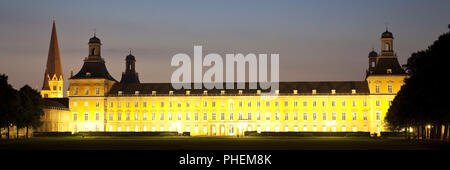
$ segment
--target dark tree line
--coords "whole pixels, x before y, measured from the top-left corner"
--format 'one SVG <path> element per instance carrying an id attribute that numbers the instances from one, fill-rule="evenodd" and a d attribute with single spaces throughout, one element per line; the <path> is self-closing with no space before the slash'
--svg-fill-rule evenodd
<path id="1" fill-rule="evenodd" d="M 450 87 L 448 81 L 450 74 L 450 31 L 443 34 L 430 46 L 425 50 L 413 53 L 405 66 L 407 72 L 410 76 L 405 79 L 405 83 L 394 99 L 392 105 L 389 109 L 385 119 L 389 126 L 393 130 L 406 130 L 407 138 L 428 139 L 449 139 L 450 107 Z"/>
<path id="2" fill-rule="evenodd" d="M 0 76 L 0 132 L 4 129 L 7 129 L 7 137 L 10 138 L 10 128 L 16 125 L 17 131 L 17 139 L 19 135 L 19 129 L 26 128 L 26 137 L 28 137 L 29 128 L 36 128 L 42 125 L 42 123 L 40 119 L 43 114 L 44 116 L 43 107 L 43 101 L 38 91 L 33 89 L 27 85 L 24 86 L 18 90 L 14 89 L 8 82 L 8 77 L 4 74 Z M 0 139 L 3 135 L 0 133 Z"/>

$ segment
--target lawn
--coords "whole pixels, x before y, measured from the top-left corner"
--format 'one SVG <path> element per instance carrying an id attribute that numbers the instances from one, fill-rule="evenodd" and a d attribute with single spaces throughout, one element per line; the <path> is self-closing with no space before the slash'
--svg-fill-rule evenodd
<path id="1" fill-rule="evenodd" d="M 83 137 L 75 136 L 77 137 L 37 137 L 29 139 L 14 139 L 8 140 L 4 139 L 0 140 L 0 150 L 439 150 L 441 149 L 450 150 L 450 143 L 447 141 L 431 141 L 409 140 L 398 138 L 383 138 L 349 137 L 239 137 L 184 137 L 180 136 L 174 137 Z"/>

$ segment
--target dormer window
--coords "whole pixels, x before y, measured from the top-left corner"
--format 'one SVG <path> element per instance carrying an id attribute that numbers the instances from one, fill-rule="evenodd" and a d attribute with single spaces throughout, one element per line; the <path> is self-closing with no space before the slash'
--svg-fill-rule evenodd
<path id="1" fill-rule="evenodd" d="M 173 95 L 173 91 L 169 91 L 169 95 Z"/>
<path id="2" fill-rule="evenodd" d="M 152 95 L 156 95 L 156 91 L 152 91 Z"/>
<path id="3" fill-rule="evenodd" d="M 333 88 L 331 91 L 331 94 L 335 94 L 336 92 L 335 88 L 334 90 Z"/>
<path id="4" fill-rule="evenodd" d="M 203 91 L 203 95 L 207 95 L 208 93 L 207 92 L 209 91 L 205 90 Z"/>
<path id="5" fill-rule="evenodd" d="M 188 89 L 186 92 L 186 95 L 190 95 L 190 91 Z"/>
<path id="6" fill-rule="evenodd" d="M 243 90 L 239 90 L 238 93 L 240 95 L 244 94 L 243 93 Z"/>
<path id="7" fill-rule="evenodd" d="M 140 93 L 140 91 L 135 91 L 135 95 L 139 95 Z"/>
<path id="8" fill-rule="evenodd" d="M 86 72 L 86 77 L 90 77 L 91 75 L 91 73 L 90 72 Z"/>
<path id="9" fill-rule="evenodd" d="M 118 95 L 122 95 L 123 91 L 118 91 Z"/>
<path id="10" fill-rule="evenodd" d="M 351 93 L 354 94 L 356 93 L 356 90 L 354 89 L 352 89 Z"/>
<path id="11" fill-rule="evenodd" d="M 260 95 L 261 94 L 261 90 L 257 90 L 257 94 Z"/>
<path id="12" fill-rule="evenodd" d="M 316 89 L 312 90 L 312 94 L 316 94 L 318 92 L 315 90 Z"/>
<path id="13" fill-rule="evenodd" d="M 392 69 L 387 69 L 387 74 L 392 74 Z"/>
<path id="14" fill-rule="evenodd" d="M 225 90 L 221 90 L 221 94 L 220 92 L 221 95 L 225 95 Z"/>
<path id="15" fill-rule="evenodd" d="M 298 94 L 298 90 L 293 90 L 293 94 Z"/>

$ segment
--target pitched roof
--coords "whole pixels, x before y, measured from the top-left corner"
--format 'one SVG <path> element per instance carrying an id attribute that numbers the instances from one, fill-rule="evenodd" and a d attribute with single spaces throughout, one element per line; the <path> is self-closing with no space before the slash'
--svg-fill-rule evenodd
<path id="1" fill-rule="evenodd" d="M 67 110 L 69 109 L 69 105 L 68 98 L 43 98 L 43 102 L 44 108 L 50 109 Z"/>
<path id="2" fill-rule="evenodd" d="M 397 58 L 395 57 L 391 57 L 393 58 L 379 58 L 374 70 L 374 72 L 370 75 L 401 75 L 406 74 L 406 73 L 402 67 L 400 65 Z M 390 73 L 387 72 L 388 69 L 391 69 L 392 72 Z"/>
<path id="3" fill-rule="evenodd" d="M 121 83 L 114 84 L 109 93 L 110 96 L 114 96 L 118 95 L 118 92 L 121 91 L 123 95 L 134 95 L 137 90 L 140 95 L 151 95 L 152 91 L 156 91 L 157 95 L 168 95 L 169 91 L 173 91 L 173 95 L 182 95 L 186 94 L 186 91 L 189 90 L 191 95 L 199 95 L 203 94 L 204 89 L 208 91 L 208 95 L 216 95 L 220 94 L 222 90 L 225 90 L 225 95 L 234 95 L 238 94 L 239 90 L 243 90 L 243 93 L 253 95 L 257 93 L 257 90 L 261 90 L 261 92 L 268 92 L 271 90 L 262 90 L 258 85 L 256 89 L 249 89 L 249 83 L 246 83 L 245 89 L 225 89 L 226 85 L 223 84 L 224 89 L 213 89 L 207 90 L 203 85 L 202 89 L 185 89 L 175 90 L 171 83 L 137 83 L 133 84 Z M 330 81 L 326 82 L 279 82 L 279 94 L 293 94 L 293 90 L 297 90 L 299 94 L 311 94 L 312 90 L 316 90 L 316 94 L 330 94 L 332 90 L 336 90 L 336 94 L 348 94 L 352 92 L 352 90 L 356 90 L 356 93 L 369 93 L 368 85 L 366 81 Z M 191 84 L 191 88 L 193 88 L 195 84 Z"/>
<path id="4" fill-rule="evenodd" d="M 56 75 L 56 76 L 59 80 L 60 76 L 62 76 L 63 72 L 62 71 L 61 61 L 57 36 L 55 22 L 55 20 L 53 20 L 53 25 L 51 34 L 51 38 L 50 42 L 48 55 L 46 67 L 44 76 L 44 80 L 42 89 L 45 90 L 50 90 L 50 89 L 47 76 L 51 78 Z"/>
<path id="5" fill-rule="evenodd" d="M 100 78 L 116 81 L 109 73 L 105 65 L 105 63 L 103 59 L 94 59 L 88 58 L 86 59 L 85 59 L 84 63 L 80 71 L 75 75 L 70 78 L 71 79 L 96 79 Z"/>

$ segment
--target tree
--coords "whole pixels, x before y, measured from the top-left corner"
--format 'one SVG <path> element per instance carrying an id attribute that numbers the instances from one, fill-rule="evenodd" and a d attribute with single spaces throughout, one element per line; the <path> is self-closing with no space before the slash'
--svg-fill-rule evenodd
<path id="1" fill-rule="evenodd" d="M 26 129 L 26 137 L 28 137 L 28 132 L 30 127 L 34 128 L 38 128 L 42 125 L 41 118 L 44 114 L 43 107 L 43 101 L 39 92 L 33 89 L 27 85 L 24 85 L 19 91 L 20 93 L 22 113 L 21 116 L 24 116 L 20 119 L 16 119 L 18 120 L 16 126 L 21 128 L 25 127 Z"/>
<path id="2" fill-rule="evenodd" d="M 16 117 L 18 115 L 20 104 L 19 96 L 17 90 L 16 90 L 9 84 L 8 83 L 8 76 L 4 74 L 0 75 L 0 129 L 6 128 L 8 129 L 7 134 L 8 139 L 10 137 L 9 132 L 10 134 L 10 126 L 13 124 Z"/>
<path id="3" fill-rule="evenodd" d="M 386 116 L 386 121 L 391 129 L 406 129 L 412 127 L 416 130 L 415 136 L 424 136 L 424 129 L 429 132 L 425 135 L 435 139 L 444 139 L 448 137 L 450 118 L 450 111 L 447 107 L 448 101 L 447 99 L 450 94 L 450 90 L 447 89 L 448 85 L 445 82 L 446 78 L 450 73 L 448 66 L 450 62 L 450 32 L 446 32 L 439 37 L 428 49 L 414 53 L 410 57 L 405 67 L 409 77 L 405 79 L 405 83 L 395 98 Z M 444 130 L 444 134 L 442 137 L 442 130 Z M 428 124 L 431 128 L 427 129 Z"/>

